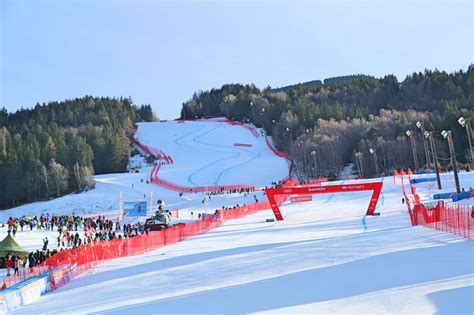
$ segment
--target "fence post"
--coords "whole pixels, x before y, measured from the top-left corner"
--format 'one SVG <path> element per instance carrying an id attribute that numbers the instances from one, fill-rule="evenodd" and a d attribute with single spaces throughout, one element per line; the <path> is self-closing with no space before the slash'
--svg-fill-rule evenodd
<path id="1" fill-rule="evenodd" d="M 471 221 L 471 211 L 468 210 L 470 210 L 468 206 L 467 208 L 467 212 L 466 210 L 467 218 L 467 237 L 470 241 L 471 239 L 471 229 L 470 225 Z"/>

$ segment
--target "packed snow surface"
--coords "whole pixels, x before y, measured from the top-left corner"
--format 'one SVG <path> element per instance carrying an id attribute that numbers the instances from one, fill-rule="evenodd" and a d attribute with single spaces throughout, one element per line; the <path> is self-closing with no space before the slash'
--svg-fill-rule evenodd
<path id="1" fill-rule="evenodd" d="M 172 121 L 138 124 L 137 138 L 143 144 L 163 152 L 172 158 L 173 164 L 163 166 L 159 173 L 159 177 L 179 185 L 191 187 L 196 186 L 203 186 L 249 184 L 259 186 L 265 186 L 272 182 L 277 182 L 288 176 L 288 161 L 275 155 L 269 148 L 261 131 L 257 131 L 258 138 L 251 132 L 241 126 L 209 120 L 199 121 Z"/>
<path id="2" fill-rule="evenodd" d="M 399 178 L 394 184 L 392 176 L 373 180 L 385 182 L 377 209 L 380 217 L 364 217 L 372 192 L 314 195 L 311 202 L 287 203 L 281 207 L 284 222 L 264 222 L 274 214 L 268 210 L 237 220 L 229 221 L 220 227 L 209 232 L 140 256 L 122 258 L 105 262 L 55 291 L 14 312 L 23 314 L 80 313 L 125 314 L 136 313 L 342 313 L 379 314 L 388 313 L 432 314 L 437 313 L 474 314 L 474 243 L 450 234 L 421 227 L 412 227 L 402 197 Z M 174 164 L 164 167 L 163 176 L 181 185 L 220 184 L 239 184 L 245 178 L 248 184 L 268 185 L 272 181 L 284 178 L 289 169 L 284 159 L 272 157 L 254 136 L 242 127 L 203 122 L 181 124 L 171 123 L 140 124 L 140 139 L 173 157 Z M 151 169 L 144 166 L 139 173 L 96 175 L 97 187 L 93 190 L 48 201 L 34 203 L 1 212 L 0 220 L 4 222 L 12 215 L 49 213 L 86 215 L 97 214 L 116 215 L 118 196 L 121 192 L 125 200 L 155 198 L 165 200 L 169 209 L 179 208 L 181 220 L 194 220 L 196 213 L 265 199 L 262 193 L 217 195 L 207 199 L 200 193 L 186 193 L 182 195 L 145 182 Z M 57 232 L 19 231 L 16 239 L 29 250 L 40 249 L 44 235 L 48 237 L 53 248 Z M 453 175 L 442 174 L 443 190 L 439 191 L 435 182 L 415 184 L 423 202 L 429 202 L 435 193 L 454 191 Z M 474 186 L 473 172 L 460 174 L 461 188 Z M 253 141 L 250 153 L 237 149 L 230 143 Z M 228 137 L 234 134 L 233 128 L 247 140 Z M 6 237 L 6 228 L 0 228 L 0 238 Z M 434 177 L 434 173 L 412 177 Z M 472 198 L 461 202 L 473 205 Z M 143 218 L 127 218 L 127 220 L 143 220 Z M 343 183 L 361 183 L 347 180 Z"/>
<path id="3" fill-rule="evenodd" d="M 90 313 L 119 314 L 142 313 L 251 313 L 258 312 L 279 313 L 410 313 L 414 314 L 449 313 L 473 314 L 474 308 L 474 243 L 452 235 L 422 227 L 411 227 L 405 206 L 401 203 L 400 184 L 389 177 L 383 179 L 384 185 L 378 208 L 381 217 L 364 217 L 371 193 L 366 192 L 314 195 L 311 202 L 287 204 L 281 207 L 285 221 L 267 223 L 264 219 L 274 217 L 270 210 L 227 223 L 210 232 L 140 256 L 123 258 L 106 262 L 31 305 L 19 309 L 17 313 Z M 462 185 L 469 185 L 474 177 L 466 173 L 461 175 Z"/>

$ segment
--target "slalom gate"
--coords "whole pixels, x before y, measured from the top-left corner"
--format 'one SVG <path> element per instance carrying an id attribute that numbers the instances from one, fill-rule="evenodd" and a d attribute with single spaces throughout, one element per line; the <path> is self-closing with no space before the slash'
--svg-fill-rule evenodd
<path id="1" fill-rule="evenodd" d="M 435 204 L 423 204 L 419 196 L 416 192 L 416 187 L 412 185 L 415 181 L 411 180 L 410 175 L 408 175 L 408 182 L 410 188 L 408 194 L 405 188 L 405 181 L 404 177 L 406 173 L 402 170 L 399 174 L 401 181 L 402 191 L 409 213 L 412 225 L 416 226 L 418 225 L 456 235 L 464 238 L 468 240 L 474 240 L 474 206 L 470 205 L 456 204 L 447 204 L 443 201 L 439 201 Z"/>
<path id="2" fill-rule="evenodd" d="M 7 288 L 0 291 L 0 314 L 11 311 L 28 301 L 36 300 L 41 295 L 54 290 L 64 285 L 79 275 L 93 268 L 104 261 L 117 258 L 139 255 L 179 242 L 187 238 L 207 232 L 219 226 L 228 220 L 237 219 L 271 208 L 269 202 L 258 202 L 225 210 L 218 210 L 216 215 L 203 216 L 203 219 L 184 224 L 178 224 L 166 229 L 129 238 L 121 238 L 108 241 L 96 241 L 80 247 L 66 249 L 48 258 L 41 264 L 32 268 L 22 268 L 18 275 L 5 278 L 2 284 Z M 296 185 L 297 181 L 287 181 L 283 187 L 291 187 Z M 287 197 L 279 197 L 277 202 L 281 203 L 285 201 Z"/>

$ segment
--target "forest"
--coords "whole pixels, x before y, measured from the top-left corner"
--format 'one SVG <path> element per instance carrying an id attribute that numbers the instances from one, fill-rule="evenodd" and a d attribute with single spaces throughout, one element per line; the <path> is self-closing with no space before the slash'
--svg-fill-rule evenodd
<path id="1" fill-rule="evenodd" d="M 434 167 L 433 153 L 422 131 L 430 132 L 434 141 L 438 160 L 445 169 L 452 166 L 446 140 L 440 134 L 442 130 L 451 130 L 455 145 L 457 162 L 461 164 L 472 163 L 466 129 L 457 122 L 461 116 L 472 122 L 474 118 L 474 68 L 472 64 L 468 69 L 451 73 L 435 70 L 427 70 L 409 75 L 400 83 L 394 75 L 387 75 L 382 78 L 360 75 L 349 76 L 327 79 L 323 83 L 318 80 L 276 89 L 270 87 L 260 90 L 253 85 L 227 84 L 217 89 L 195 93 L 190 100 L 183 103 L 181 118 L 190 118 L 224 116 L 233 120 L 249 122 L 265 129 L 273 138 L 278 148 L 290 154 L 295 162 L 295 171 L 300 179 L 318 176 L 335 176 L 346 163 L 355 162 L 357 152 L 361 159 L 361 176 L 368 177 L 390 173 L 394 168 L 415 168 L 416 161 L 418 167 Z M 411 140 L 406 133 L 409 129 L 413 138 L 416 152 L 412 149 Z M 421 123 L 423 129 L 416 127 L 417 122 Z"/>
<path id="2" fill-rule="evenodd" d="M 392 75 L 379 78 L 360 74 L 312 81 L 274 89 L 270 87 L 260 90 L 255 85 L 227 84 L 215 89 L 195 93 L 182 107 L 181 118 L 192 118 L 224 116 L 233 120 L 252 123 L 265 129 L 279 149 L 289 154 L 294 159 L 294 173 L 301 179 L 324 176 L 334 177 L 348 163 L 358 164 L 359 176 L 370 177 L 389 173 L 395 168 L 433 167 L 434 155 L 422 133 L 424 129 L 432 135 L 437 159 L 443 168 L 452 168 L 447 142 L 440 134 L 442 130 L 451 130 L 458 164 L 472 164 L 466 129 L 457 122 L 461 116 L 472 123 L 474 116 L 474 66 L 452 73 L 435 70 L 413 73 L 400 82 Z M 134 122 L 156 120 L 150 105 L 135 106 L 129 98 L 86 97 L 37 105 L 31 109 L 22 109 L 10 114 L 4 107 L 0 112 L 0 208 L 7 208 L 34 201 L 47 199 L 94 188 L 93 174 L 124 172 L 130 155 Z M 405 133 L 410 130 L 410 139 Z M 423 128 L 417 128 L 417 121 Z"/>
<path id="3" fill-rule="evenodd" d="M 24 203 L 58 197 L 68 193 L 90 189 L 94 187 L 93 175 L 96 174 L 125 171 L 130 154 L 134 123 L 140 121 L 151 121 L 155 119 L 150 105 L 135 106 L 130 99 L 98 98 L 87 96 L 61 102 L 51 102 L 47 104 L 37 104 L 33 109 L 22 109 L 10 114 L 4 107 L 0 112 L 0 170 L 2 186 L 0 184 L 0 208 L 12 207 Z"/>

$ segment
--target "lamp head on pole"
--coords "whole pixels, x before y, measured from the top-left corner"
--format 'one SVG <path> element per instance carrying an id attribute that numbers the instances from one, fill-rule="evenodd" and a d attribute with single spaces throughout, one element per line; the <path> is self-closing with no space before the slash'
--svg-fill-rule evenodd
<path id="1" fill-rule="evenodd" d="M 417 127 L 420 128 L 422 127 L 422 123 L 419 121 L 417 121 L 416 124 Z"/>
<path id="2" fill-rule="evenodd" d="M 424 132 L 424 136 L 428 139 L 430 136 L 430 132 L 426 131 Z"/>
<path id="3" fill-rule="evenodd" d="M 449 134 L 449 132 L 445 130 L 444 129 L 441 133 L 441 134 L 445 140 L 446 138 L 447 140 L 447 138 Z"/>
<path id="4" fill-rule="evenodd" d="M 374 149 L 370 148 L 369 151 L 371 154 L 374 154 L 375 150 L 374 152 Z"/>
<path id="5" fill-rule="evenodd" d="M 409 138 L 411 135 L 411 131 L 409 130 L 408 131 L 407 129 L 406 134 Z"/>
<path id="6" fill-rule="evenodd" d="M 464 117 L 460 117 L 458 120 L 458 123 L 463 127 L 467 126 L 466 125 L 466 119 Z"/>
<path id="7" fill-rule="evenodd" d="M 313 156 L 316 155 L 316 151 L 314 150 L 312 151 L 311 152 L 310 154 Z"/>
<path id="8" fill-rule="evenodd" d="M 290 130 L 287 126 L 285 130 L 288 132 L 290 131 Z"/>
<path id="9" fill-rule="evenodd" d="M 359 158 L 360 156 L 361 158 L 362 154 L 361 152 L 357 152 L 356 151 L 355 156 Z"/>

